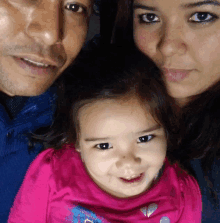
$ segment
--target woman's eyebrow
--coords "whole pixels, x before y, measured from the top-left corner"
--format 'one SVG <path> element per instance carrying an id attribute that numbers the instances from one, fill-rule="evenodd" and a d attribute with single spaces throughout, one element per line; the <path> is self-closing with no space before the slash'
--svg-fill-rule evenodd
<path id="1" fill-rule="evenodd" d="M 158 11 L 157 7 L 153 7 L 149 6 L 136 3 L 134 3 L 133 8 L 134 9 L 142 9 L 152 11 Z"/>
<path id="2" fill-rule="evenodd" d="M 216 1 L 208 0 L 204 0 L 206 1 L 201 1 L 193 3 L 189 3 L 181 5 L 182 8 L 191 8 L 198 7 L 206 5 L 209 5 L 220 6 L 220 2 Z"/>

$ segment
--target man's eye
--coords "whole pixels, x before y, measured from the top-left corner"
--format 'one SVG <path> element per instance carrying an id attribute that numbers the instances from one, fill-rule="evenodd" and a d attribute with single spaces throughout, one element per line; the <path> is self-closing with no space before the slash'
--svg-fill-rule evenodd
<path id="1" fill-rule="evenodd" d="M 114 147 L 109 143 L 101 143 L 96 145 L 95 146 L 95 147 L 102 150 L 106 150 Z"/>
<path id="2" fill-rule="evenodd" d="M 147 14 L 143 14 L 139 15 L 139 21 L 142 23 L 155 23 L 160 22 L 160 19 L 153 13 L 145 13 Z"/>
<path id="3" fill-rule="evenodd" d="M 210 22 L 218 18 L 218 16 L 211 13 L 205 12 L 197 12 L 195 13 L 191 16 L 189 20 L 194 23 L 199 23 Z"/>
<path id="4" fill-rule="evenodd" d="M 138 138 L 137 142 L 140 143 L 144 143 L 148 142 L 154 138 L 154 135 L 144 135 L 146 136 L 142 136 Z"/>
<path id="5" fill-rule="evenodd" d="M 78 4 L 74 3 L 70 3 L 66 5 L 66 9 L 71 10 L 73 12 L 78 13 L 82 13 L 86 12 L 86 8 Z"/>

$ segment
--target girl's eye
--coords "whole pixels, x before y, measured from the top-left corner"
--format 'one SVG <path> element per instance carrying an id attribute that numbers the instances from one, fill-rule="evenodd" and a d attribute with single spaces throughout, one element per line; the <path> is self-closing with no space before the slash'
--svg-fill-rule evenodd
<path id="1" fill-rule="evenodd" d="M 109 143 L 99 143 L 101 144 L 97 144 L 95 147 L 102 150 L 106 150 L 114 147 Z"/>
<path id="2" fill-rule="evenodd" d="M 142 136 L 138 138 L 137 142 L 140 143 L 144 143 L 148 142 L 154 138 L 154 135 L 144 135 L 146 136 Z"/>
<path id="3" fill-rule="evenodd" d="M 77 13 L 81 13 L 86 12 L 86 8 L 78 4 L 74 3 L 70 3 L 68 4 L 67 4 L 65 8 L 72 11 L 73 12 Z"/>
<path id="4" fill-rule="evenodd" d="M 148 13 L 140 15 L 139 14 L 139 19 L 141 23 L 155 23 L 160 22 L 160 19 L 153 13 Z"/>
<path id="5" fill-rule="evenodd" d="M 194 23 L 200 23 L 209 22 L 214 20 L 219 17 L 217 17 L 217 16 L 211 13 L 205 12 L 198 12 L 194 14 L 193 14 L 189 20 Z"/>

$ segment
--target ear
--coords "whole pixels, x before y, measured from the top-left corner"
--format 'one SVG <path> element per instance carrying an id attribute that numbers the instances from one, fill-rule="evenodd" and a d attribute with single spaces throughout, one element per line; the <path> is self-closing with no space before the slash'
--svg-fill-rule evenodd
<path id="1" fill-rule="evenodd" d="M 80 156 L 83 163 L 84 162 L 83 153 L 81 153 L 81 150 L 79 146 L 75 147 L 75 149 L 79 154 L 80 152 Z"/>
<path id="2" fill-rule="evenodd" d="M 81 151 L 79 147 L 75 148 L 76 151 L 80 153 Z"/>

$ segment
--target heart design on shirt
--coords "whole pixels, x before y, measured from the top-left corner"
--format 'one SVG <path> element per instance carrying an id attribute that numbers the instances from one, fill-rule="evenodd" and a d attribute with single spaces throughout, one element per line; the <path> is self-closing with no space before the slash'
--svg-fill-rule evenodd
<path id="1" fill-rule="evenodd" d="M 150 217 L 156 210 L 158 207 L 159 206 L 155 203 L 150 204 L 148 207 L 144 207 L 140 209 L 142 213 L 146 216 Z"/>

